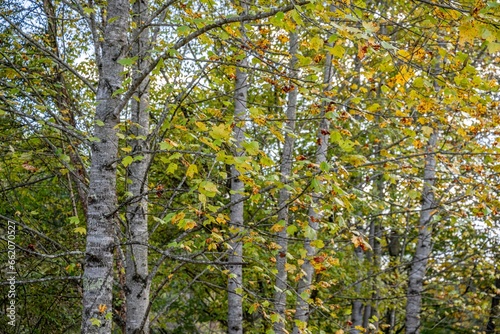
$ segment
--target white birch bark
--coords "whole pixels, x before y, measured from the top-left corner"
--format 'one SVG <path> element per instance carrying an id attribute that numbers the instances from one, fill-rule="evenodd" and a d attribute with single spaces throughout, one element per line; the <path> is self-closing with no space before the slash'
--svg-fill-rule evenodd
<path id="1" fill-rule="evenodd" d="M 231 188 L 230 202 L 235 204 L 230 207 L 230 220 L 229 227 L 232 232 L 228 243 L 230 248 L 228 259 L 229 278 L 228 281 L 228 334 L 243 334 L 243 308 L 242 304 L 243 276 L 243 269 L 241 264 L 243 260 L 243 246 L 241 240 L 241 235 L 244 229 L 244 203 L 242 200 L 244 187 L 243 182 L 239 179 L 240 173 L 233 164 L 230 168 Z M 245 57 L 240 61 L 236 70 L 234 101 L 234 125 L 233 132 L 234 146 L 235 150 L 234 157 L 243 156 L 242 146 L 241 145 L 244 139 L 245 123 L 247 112 L 248 76 L 247 69 L 248 62 L 246 54 Z M 242 24 L 240 30 L 244 41 L 245 32 Z M 248 6 L 243 4 L 245 13 L 248 13 Z"/>
<path id="2" fill-rule="evenodd" d="M 131 141 L 132 153 L 144 156 L 142 160 L 133 162 L 128 168 L 128 177 L 131 182 L 128 190 L 136 200 L 127 206 L 127 219 L 128 229 L 127 234 L 128 242 L 125 273 L 126 277 L 126 334 L 133 334 L 149 333 L 149 323 L 148 314 L 150 283 L 148 279 L 148 249 L 147 245 L 149 240 L 147 215 L 148 211 L 147 200 L 147 175 L 151 158 L 149 153 L 143 153 L 150 150 L 147 139 L 149 128 L 149 76 L 144 79 L 139 87 L 135 96 L 131 101 L 131 117 L 132 123 L 130 131 L 137 139 Z M 138 57 L 134 74 L 136 78 L 150 63 L 148 51 L 150 50 L 149 27 L 143 27 L 144 22 L 148 22 L 148 0 L 136 0 L 132 7 L 134 21 L 138 30 L 142 29 L 137 39 L 132 46 L 132 57 Z"/>
<path id="3" fill-rule="evenodd" d="M 278 213 L 278 221 L 283 221 L 284 225 L 283 230 L 277 233 L 277 243 L 280 247 L 279 251 L 276 257 L 276 264 L 277 272 L 275 285 L 276 291 L 274 296 L 275 302 L 275 309 L 280 318 L 274 325 L 274 331 L 278 334 L 285 333 L 285 323 L 287 277 L 286 266 L 287 260 L 286 255 L 288 248 L 288 238 L 286 229 L 289 222 L 289 213 L 288 202 L 290 198 L 290 193 L 288 189 L 282 188 L 279 193 L 278 206 L 280 211 Z M 281 174 L 281 182 L 285 183 L 291 175 L 294 145 L 295 139 L 293 135 L 295 130 L 296 108 L 298 92 L 297 86 L 288 93 L 288 97 L 286 115 L 286 129 L 285 140 L 281 160 L 280 172 Z M 289 33 L 289 52 L 291 57 L 289 65 L 289 70 L 290 84 L 293 84 L 293 79 L 297 78 L 297 71 L 295 68 L 297 61 L 296 55 L 298 48 L 298 37 L 296 33 Z"/>
<path id="4" fill-rule="evenodd" d="M 432 248 L 432 226 L 431 221 L 435 203 L 433 187 L 435 182 L 436 174 L 436 157 L 432 153 L 435 149 L 438 137 L 437 132 L 435 128 L 428 141 L 427 150 L 430 154 L 425 157 L 422 197 L 422 204 L 418 227 L 419 231 L 417 244 L 408 279 L 407 298 L 405 326 L 407 334 L 415 334 L 419 333 L 420 324 L 420 316 L 422 300 L 423 282 L 428 261 Z"/>
<path id="5" fill-rule="evenodd" d="M 85 265 L 83 277 L 83 292 L 82 333 L 86 334 L 103 333 L 111 333 L 111 318 L 107 314 L 112 312 L 113 264 L 114 240 L 114 219 L 112 215 L 116 206 L 116 162 L 118 143 L 115 126 L 119 123 L 119 96 L 113 96 L 114 92 L 122 87 L 123 79 L 121 73 L 124 67 L 116 61 L 124 56 L 127 43 L 127 34 L 129 14 L 129 2 L 125 0 L 109 0 L 107 6 L 107 17 L 110 19 L 104 30 L 102 46 L 102 57 L 98 58 L 99 78 L 94 136 L 99 140 L 92 142 L 92 152 L 89 189 L 86 254 Z"/>
<path id="6" fill-rule="evenodd" d="M 309 260 L 317 253 L 315 248 L 311 243 L 317 238 L 306 238 L 304 242 L 304 247 L 307 253 L 301 268 L 303 275 L 298 284 L 297 292 L 298 294 L 296 308 L 295 320 L 302 325 L 306 324 L 309 318 L 309 297 L 311 293 L 310 289 L 312 285 L 314 269 Z M 329 133 L 330 121 L 325 117 L 328 104 L 324 103 L 320 115 L 321 121 L 319 126 L 317 138 L 318 148 L 316 152 L 315 161 L 318 165 L 327 161 L 327 153 L 329 138 Z M 317 233 L 322 215 L 320 211 L 317 207 L 323 194 L 317 193 L 312 193 L 313 203 L 310 205 L 308 214 L 309 218 L 308 225 L 315 233 Z M 324 85 L 324 90 L 327 91 L 331 89 L 332 69 L 332 56 L 328 53 L 325 60 Z M 300 333 L 300 328 L 296 323 L 293 329 L 294 334 Z"/>
<path id="7" fill-rule="evenodd" d="M 352 302 L 352 306 L 351 319 L 352 325 L 350 330 L 350 334 L 359 334 L 360 330 L 355 327 L 362 327 L 363 323 L 363 313 L 364 305 L 360 299 L 357 299 Z M 356 257 L 358 262 L 357 266 L 361 267 L 364 260 L 364 252 L 361 247 L 356 247 L 355 252 Z M 355 285 L 355 291 L 358 296 L 361 292 L 361 288 L 362 282 L 358 281 Z"/>
<path id="8" fill-rule="evenodd" d="M 373 219 L 370 223 L 369 242 L 371 249 L 366 253 L 366 257 L 369 263 L 370 267 L 368 274 L 370 278 L 372 289 L 372 300 L 365 304 L 363 319 L 363 326 L 366 330 L 370 324 L 370 319 L 374 316 L 379 317 L 378 310 L 379 287 L 373 273 L 380 271 L 380 260 L 382 251 L 380 242 L 379 241 L 381 237 L 381 229 L 380 224 L 377 220 Z M 378 193 L 377 195 L 380 199 L 384 198 L 384 192 L 383 188 L 384 184 L 382 175 L 377 182 L 377 189 Z M 375 327 L 375 331 L 378 331 L 379 325 L 379 321 L 374 321 L 373 326 Z M 380 151 L 378 147 L 376 151 Z"/>

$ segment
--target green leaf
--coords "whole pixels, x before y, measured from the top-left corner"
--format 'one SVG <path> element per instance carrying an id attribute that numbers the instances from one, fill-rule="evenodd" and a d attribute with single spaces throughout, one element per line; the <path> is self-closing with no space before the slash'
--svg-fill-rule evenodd
<path id="1" fill-rule="evenodd" d="M 317 239 L 319 240 L 315 240 L 311 242 L 311 246 L 312 246 L 319 249 L 322 248 L 324 248 L 325 244 L 324 244 L 323 240 Z"/>
<path id="2" fill-rule="evenodd" d="M 88 15 L 89 14 L 93 13 L 96 11 L 92 8 L 88 7 L 83 7 L 83 12 Z"/>
<path id="3" fill-rule="evenodd" d="M 294 235 L 298 230 L 298 229 L 295 225 L 291 225 L 287 227 L 286 231 L 288 235 Z"/>
<path id="4" fill-rule="evenodd" d="M 274 161 L 268 157 L 266 156 L 262 157 L 261 157 L 259 162 L 260 162 L 261 165 L 265 167 L 270 167 L 274 165 Z"/>
<path id="5" fill-rule="evenodd" d="M 330 48 L 328 48 L 329 52 L 335 57 L 338 58 L 342 58 L 344 55 L 346 50 L 345 49 L 342 45 L 338 44 L 336 44 L 336 45 Z"/>
<path id="6" fill-rule="evenodd" d="M 243 142 L 242 145 L 245 149 L 249 155 L 253 156 L 258 154 L 260 151 L 259 147 L 259 143 L 255 141 L 251 141 L 253 142 Z"/>
<path id="7" fill-rule="evenodd" d="M 99 126 L 104 126 L 105 124 L 103 121 L 98 119 L 98 120 L 95 121 L 96 125 Z"/>
<path id="8" fill-rule="evenodd" d="M 178 168 L 178 165 L 174 163 L 170 163 L 167 168 L 166 172 L 169 174 L 173 174 Z"/>
<path id="9" fill-rule="evenodd" d="M 77 233 L 84 235 L 86 234 L 86 228 L 84 227 L 77 227 L 73 230 L 76 234 Z"/>
<path id="10" fill-rule="evenodd" d="M 413 86 L 417 88 L 421 88 L 425 86 L 424 85 L 425 83 L 423 78 L 421 77 L 416 77 L 413 82 Z"/>
<path id="11" fill-rule="evenodd" d="M 255 303 L 251 305 L 250 306 L 248 310 L 249 314 L 253 314 L 257 309 L 258 308 L 258 304 Z"/>
<path id="12" fill-rule="evenodd" d="M 214 126 L 210 132 L 209 133 L 212 138 L 221 140 L 225 140 L 229 139 L 230 133 L 231 131 L 228 126 L 227 126 L 223 124 L 219 124 L 221 125 Z"/>
<path id="13" fill-rule="evenodd" d="M 135 159 L 131 156 L 127 156 L 123 158 L 122 161 L 123 166 L 126 167 L 130 165 L 134 160 Z"/>
<path id="14" fill-rule="evenodd" d="M 332 131 L 331 130 L 330 137 L 330 141 L 334 143 L 338 143 L 342 142 L 342 136 L 340 132 L 336 130 Z"/>
<path id="15" fill-rule="evenodd" d="M 100 322 L 102 321 L 96 318 L 91 318 L 90 321 L 93 326 L 100 327 L 102 322 Z"/>
<path id="16" fill-rule="evenodd" d="M 70 158 L 69 156 L 65 154 L 61 154 L 59 157 L 63 163 L 64 162 L 68 163 L 70 162 Z"/>
<path id="17" fill-rule="evenodd" d="M 189 34 L 190 30 L 191 29 L 187 26 L 183 25 L 184 26 L 181 26 L 177 28 L 177 32 L 179 36 L 185 36 Z"/>
<path id="18" fill-rule="evenodd" d="M 186 172 L 187 177 L 191 178 L 195 177 L 194 176 L 198 171 L 197 166 L 195 164 L 191 164 L 188 168 Z"/>
<path id="19" fill-rule="evenodd" d="M 311 185 L 315 192 L 319 192 L 320 190 L 320 185 L 319 181 L 316 178 L 312 179 L 311 184 Z"/>
<path id="20" fill-rule="evenodd" d="M 324 161 L 320 163 L 320 168 L 322 171 L 326 173 L 329 172 L 330 168 L 329 164 L 325 161 Z"/>
<path id="21" fill-rule="evenodd" d="M 310 48 L 316 50 L 314 51 L 319 51 L 319 50 L 323 45 L 323 39 L 318 36 L 314 36 L 309 42 L 309 44 Z"/>
<path id="22" fill-rule="evenodd" d="M 304 230 L 304 236 L 309 239 L 311 240 L 315 240 L 317 235 L 317 233 L 312 227 L 308 226 L 306 226 Z"/>
<path id="23" fill-rule="evenodd" d="M 202 181 L 199 185 L 198 190 L 199 188 L 200 193 L 204 194 L 205 195 L 210 198 L 215 196 L 219 192 L 217 188 L 217 185 L 209 181 Z"/>
<path id="24" fill-rule="evenodd" d="M 420 192 L 416 190 L 412 189 L 410 191 L 409 189 L 408 196 L 412 199 L 416 199 L 420 196 Z"/>
<path id="25" fill-rule="evenodd" d="M 138 59 L 138 56 L 134 57 L 128 58 L 124 58 L 117 60 L 118 63 L 125 66 L 127 65 L 131 65 L 135 63 Z"/>
<path id="26" fill-rule="evenodd" d="M 498 42 L 489 42 L 488 45 L 488 52 L 491 54 L 495 53 L 500 52 L 500 43 Z"/>
<path id="27" fill-rule="evenodd" d="M 164 66 L 164 62 L 163 58 L 160 58 L 160 59 L 155 67 L 152 72 L 153 75 L 157 75 L 160 74 L 161 70 Z"/>
<path id="28" fill-rule="evenodd" d="M 275 16 L 275 17 L 277 21 L 281 21 L 283 20 L 285 15 L 284 14 L 282 11 L 279 11 Z"/>

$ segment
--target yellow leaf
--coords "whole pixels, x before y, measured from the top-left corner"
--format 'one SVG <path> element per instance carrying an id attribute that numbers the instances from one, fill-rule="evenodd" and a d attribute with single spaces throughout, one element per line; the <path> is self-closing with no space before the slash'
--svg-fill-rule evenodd
<path id="1" fill-rule="evenodd" d="M 176 214 L 172 217 L 171 222 L 173 224 L 175 224 L 181 220 L 185 217 L 185 213 L 184 212 L 180 212 Z"/>
<path id="2" fill-rule="evenodd" d="M 197 166 L 193 164 L 191 164 L 188 168 L 186 174 L 189 178 L 193 178 L 194 176 L 198 171 Z"/>
<path id="3" fill-rule="evenodd" d="M 423 147 L 424 145 L 425 144 L 421 141 L 417 139 L 415 139 L 412 144 L 413 144 L 414 147 L 418 149 Z"/>
<path id="4" fill-rule="evenodd" d="M 280 232 L 285 228 L 283 224 L 281 223 L 277 223 L 273 225 L 270 230 L 272 232 Z"/>
<path id="5" fill-rule="evenodd" d="M 211 148 L 215 151 L 217 152 L 221 149 L 219 147 L 212 143 L 212 141 L 208 138 L 204 137 L 200 137 L 199 140 L 203 143 L 210 147 Z"/>
<path id="6" fill-rule="evenodd" d="M 467 137 L 467 133 L 463 128 L 459 128 L 457 131 L 458 134 L 463 137 L 467 138 L 468 136 Z"/>
<path id="7" fill-rule="evenodd" d="M 322 41 L 324 40 L 317 36 L 314 36 L 309 42 L 309 47 L 317 51 L 322 47 L 324 42 Z"/>
<path id="8" fill-rule="evenodd" d="M 405 50 L 401 49 L 403 50 L 398 50 L 397 53 L 399 55 L 403 58 L 405 59 L 409 59 L 411 56 L 409 52 Z"/>
<path id="9" fill-rule="evenodd" d="M 121 148 L 121 150 L 128 153 L 132 151 L 132 148 L 129 146 Z"/>
<path id="10" fill-rule="evenodd" d="M 208 129 L 208 128 L 205 123 L 199 122 L 195 122 L 195 125 L 202 131 L 207 131 Z"/>
<path id="11" fill-rule="evenodd" d="M 86 229 L 83 227 L 78 227 L 73 230 L 76 234 L 77 233 L 84 235 L 86 234 Z"/>
<path id="12" fill-rule="evenodd" d="M 422 131 L 426 137 L 428 137 L 433 133 L 433 129 L 431 127 L 427 126 L 422 126 Z"/>
<path id="13" fill-rule="evenodd" d="M 228 219 L 230 218 L 226 216 L 228 215 L 218 214 L 218 217 L 217 215 L 216 221 L 220 224 L 226 224 Z"/>
<path id="14" fill-rule="evenodd" d="M 262 117 L 255 117 L 254 120 L 254 122 L 258 125 L 262 126 L 266 124 L 267 122 L 266 118 Z"/>
<path id="15" fill-rule="evenodd" d="M 184 229 L 184 230 L 188 230 L 192 229 L 197 226 L 196 222 L 192 220 L 188 220 L 185 222 Z"/>
<path id="16" fill-rule="evenodd" d="M 229 127 L 223 124 L 219 124 L 221 125 L 214 126 L 210 132 L 209 133 L 212 138 L 216 139 L 225 140 L 229 139 L 230 134 L 230 130 Z"/>
<path id="17" fill-rule="evenodd" d="M 417 120 L 419 123 L 423 125 L 423 124 L 427 124 L 428 123 L 428 119 L 424 117 L 419 117 Z"/>
<path id="18" fill-rule="evenodd" d="M 174 125 L 174 127 L 181 130 L 186 131 L 188 130 L 185 126 L 179 125 Z"/>
<path id="19" fill-rule="evenodd" d="M 344 55 L 346 50 L 345 49 L 341 44 L 336 44 L 336 45 L 330 48 L 328 48 L 328 50 L 331 54 L 337 58 L 342 58 Z"/>

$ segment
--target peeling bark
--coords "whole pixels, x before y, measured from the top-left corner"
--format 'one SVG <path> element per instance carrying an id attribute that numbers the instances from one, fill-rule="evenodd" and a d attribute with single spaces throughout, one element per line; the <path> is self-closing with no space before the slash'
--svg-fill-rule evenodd
<path id="1" fill-rule="evenodd" d="M 308 299 L 311 294 L 311 289 L 314 273 L 314 269 L 310 260 L 316 253 L 316 248 L 311 244 L 316 238 L 306 238 L 304 245 L 306 252 L 306 257 L 304 263 L 301 267 L 304 276 L 299 281 L 297 290 L 298 296 L 295 318 L 299 323 L 298 326 L 296 322 L 292 333 L 297 334 L 301 331 L 300 327 L 306 326 L 309 318 L 309 303 Z M 315 161 L 317 165 L 327 161 L 327 153 L 329 138 L 329 133 L 330 121 L 325 117 L 329 105 L 324 102 L 320 116 L 321 121 L 319 126 L 317 138 L 318 147 L 316 154 Z M 320 204 L 320 200 L 323 194 L 317 193 L 312 193 L 313 203 L 310 205 L 308 214 L 309 218 L 308 225 L 316 234 L 319 228 L 319 222 L 322 218 L 322 212 L 316 207 Z M 331 88 L 332 70 L 332 58 L 331 54 L 327 54 L 325 61 L 326 65 L 324 75 L 324 90 L 328 92 Z"/>
<path id="2" fill-rule="evenodd" d="M 83 297 L 82 334 L 111 333 L 111 317 L 106 315 L 112 311 L 113 266 L 114 238 L 115 234 L 113 213 L 116 206 L 116 162 L 118 143 L 115 126 L 119 123 L 119 108 L 120 100 L 119 96 L 113 96 L 114 92 L 122 87 L 123 80 L 122 76 L 123 68 L 117 61 L 124 56 L 124 51 L 127 45 L 127 33 L 129 14 L 129 2 L 124 0 L 109 0 L 107 7 L 108 17 L 116 19 L 108 23 L 104 31 L 104 36 L 102 46 L 102 58 L 98 59 L 99 69 L 99 80 L 95 120 L 94 135 L 98 140 L 92 143 L 92 153 L 89 188 L 86 257 L 83 278 Z"/>
<path id="3" fill-rule="evenodd" d="M 131 183 L 128 190 L 137 201 L 131 202 L 127 207 L 127 223 L 128 228 L 127 235 L 129 245 L 126 254 L 126 285 L 125 289 L 126 295 L 126 334 L 133 334 L 149 333 L 149 321 L 148 314 L 150 283 L 148 279 L 148 249 L 147 245 L 149 240 L 148 226 L 147 183 L 147 175 L 151 158 L 149 151 L 149 144 L 146 139 L 149 131 L 149 76 L 143 80 L 131 102 L 132 123 L 130 131 L 137 139 L 131 141 L 132 154 L 144 156 L 142 160 L 133 162 L 127 170 Z M 136 0 L 132 6 L 134 23 L 141 31 L 132 47 L 132 57 L 138 57 L 135 69 L 135 79 L 143 70 L 149 66 L 150 61 L 148 52 L 150 49 L 149 28 L 142 26 L 143 22 L 148 22 L 149 18 L 148 7 L 148 0 Z"/>
<path id="4" fill-rule="evenodd" d="M 229 243 L 230 250 L 228 258 L 229 279 L 228 280 L 228 333 L 233 334 L 243 334 L 243 309 L 242 305 L 243 273 L 242 267 L 243 255 L 243 247 L 241 239 L 241 235 L 244 229 L 244 201 L 242 201 L 244 186 L 243 182 L 239 179 L 240 173 L 234 164 L 230 168 L 231 188 L 230 203 L 237 202 L 230 209 L 230 222 L 229 226 L 231 231 Z M 248 61 L 246 55 L 244 56 L 236 70 L 236 77 L 234 97 L 234 126 L 233 130 L 234 146 L 235 150 L 234 157 L 243 156 L 242 146 L 241 145 L 244 139 L 245 124 L 244 123 L 247 113 L 248 75 L 247 70 Z M 243 26 L 239 29 L 244 37 L 245 33 Z M 246 13 L 248 10 L 248 6 L 244 5 Z"/>
<path id="5" fill-rule="evenodd" d="M 434 154 L 428 154 L 425 159 L 422 198 L 422 204 L 418 227 L 419 231 L 417 244 L 408 279 L 407 298 L 405 327 L 407 334 L 418 334 L 421 323 L 420 316 L 422 300 L 423 282 L 428 261 L 432 248 L 432 225 L 431 223 L 435 202 L 433 187 L 435 182 L 436 174 L 436 158 Z M 427 152 L 432 152 L 436 146 L 438 135 L 435 129 L 429 139 L 427 147 Z"/>
<path id="6" fill-rule="evenodd" d="M 278 334 L 285 333 L 285 325 L 286 321 L 285 317 L 286 305 L 287 276 L 286 267 L 287 259 L 286 255 L 288 248 L 288 238 L 286 229 L 289 222 L 289 211 L 288 204 L 290 197 L 290 193 L 288 189 L 282 188 L 279 193 L 278 206 L 280 211 L 278 213 L 278 222 L 283 221 L 284 225 L 282 231 L 277 233 L 277 243 L 280 247 L 276 259 L 276 267 L 278 272 L 276 276 L 276 281 L 275 285 L 276 289 L 274 296 L 276 313 L 280 316 L 280 320 L 274 324 L 274 331 Z M 281 164 L 280 168 L 281 176 L 281 182 L 285 183 L 291 175 L 295 137 L 293 136 L 295 129 L 296 108 L 298 92 L 298 88 L 294 87 L 288 94 L 288 98 L 286 114 L 286 125 L 287 129 L 285 137 L 285 141 L 281 158 Z M 296 33 L 290 33 L 289 50 L 291 57 L 289 65 L 289 69 L 290 85 L 293 85 L 293 79 L 297 78 L 297 71 L 295 68 L 297 61 L 296 55 L 298 47 L 298 37 Z"/>
<path id="7" fill-rule="evenodd" d="M 363 303 L 360 299 L 356 299 L 352 302 L 352 306 L 351 319 L 352 325 L 350 330 L 350 334 L 359 334 L 360 332 L 358 328 L 363 326 L 363 313 L 364 307 Z M 358 262 L 358 267 L 361 267 L 364 260 L 364 252 L 361 247 L 356 247 L 355 252 L 356 257 Z M 355 285 L 355 293 L 359 296 L 361 292 L 361 284 L 362 284 L 359 280 Z"/>

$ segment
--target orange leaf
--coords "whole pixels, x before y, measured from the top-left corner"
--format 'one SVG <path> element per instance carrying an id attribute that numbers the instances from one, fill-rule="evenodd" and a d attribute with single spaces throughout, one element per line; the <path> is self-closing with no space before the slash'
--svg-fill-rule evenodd
<path id="1" fill-rule="evenodd" d="M 104 304 L 100 304 L 98 307 L 99 312 L 102 314 L 107 310 L 107 306 Z"/>

